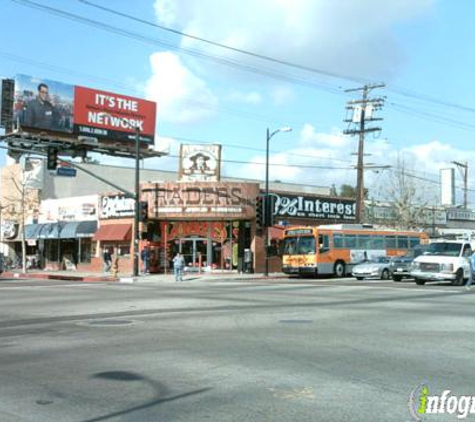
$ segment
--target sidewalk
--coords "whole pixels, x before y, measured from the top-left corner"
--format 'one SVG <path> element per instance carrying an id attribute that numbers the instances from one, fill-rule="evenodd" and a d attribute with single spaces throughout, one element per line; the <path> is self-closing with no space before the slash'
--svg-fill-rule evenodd
<path id="1" fill-rule="evenodd" d="M 5 272 L 0 275 L 0 281 L 3 279 L 39 279 L 88 282 L 122 282 L 135 283 L 174 282 L 174 274 L 142 274 L 135 278 L 129 274 L 120 274 L 116 277 L 106 274 L 88 272 L 66 271 L 49 271 L 31 270 L 25 274 L 20 271 L 11 271 Z M 266 277 L 261 273 L 254 274 L 231 272 L 209 272 L 193 273 L 185 273 L 183 277 L 183 282 L 198 280 L 203 281 L 230 280 L 265 280 L 269 278 L 289 278 L 282 273 L 273 273 Z"/>

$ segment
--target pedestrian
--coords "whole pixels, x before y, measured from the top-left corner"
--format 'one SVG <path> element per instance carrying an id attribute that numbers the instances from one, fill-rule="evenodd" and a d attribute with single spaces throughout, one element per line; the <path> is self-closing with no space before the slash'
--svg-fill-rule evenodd
<path id="1" fill-rule="evenodd" d="M 112 261 L 112 257 L 110 252 L 108 248 L 105 248 L 103 254 L 104 267 L 105 273 L 109 273 L 111 268 Z"/>
<path id="2" fill-rule="evenodd" d="M 150 251 L 147 245 L 142 249 L 141 254 L 141 256 L 143 273 L 146 274 L 150 272 L 149 268 L 150 266 Z"/>
<path id="3" fill-rule="evenodd" d="M 174 269 L 175 281 L 183 281 L 182 275 L 183 269 L 185 265 L 185 261 L 182 255 L 178 252 L 174 258 L 173 259 L 173 265 Z"/>
<path id="4" fill-rule="evenodd" d="M 465 286 L 466 290 L 470 290 L 471 288 L 472 283 L 475 276 L 475 252 L 471 254 L 470 261 L 470 274 L 467 281 Z"/>

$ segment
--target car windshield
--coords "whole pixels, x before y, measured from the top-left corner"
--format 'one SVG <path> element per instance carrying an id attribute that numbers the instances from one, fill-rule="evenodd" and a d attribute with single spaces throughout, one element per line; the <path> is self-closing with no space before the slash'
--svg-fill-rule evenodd
<path id="1" fill-rule="evenodd" d="M 385 257 L 378 257 L 373 259 L 372 259 L 368 262 L 372 263 L 376 263 L 380 264 L 383 263 L 387 263 L 389 262 L 389 258 Z"/>
<path id="2" fill-rule="evenodd" d="M 459 256 L 463 245 L 462 243 L 436 242 L 438 243 L 433 243 L 427 246 L 427 248 L 424 254 L 431 255 L 450 256 L 454 257 Z"/>

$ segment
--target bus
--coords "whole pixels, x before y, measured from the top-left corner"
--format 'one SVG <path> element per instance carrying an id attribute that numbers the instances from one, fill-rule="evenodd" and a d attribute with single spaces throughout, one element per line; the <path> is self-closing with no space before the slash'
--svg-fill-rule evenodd
<path id="1" fill-rule="evenodd" d="M 283 272 L 287 274 L 310 275 L 316 276 L 320 274 L 331 275 L 342 277 L 351 272 L 353 266 L 366 260 L 383 256 L 391 256 L 402 255 L 408 250 L 418 245 L 428 243 L 428 237 L 424 232 L 375 229 L 370 226 L 356 224 L 323 225 L 316 227 L 291 227 L 284 231 L 283 255 L 282 260 Z"/>

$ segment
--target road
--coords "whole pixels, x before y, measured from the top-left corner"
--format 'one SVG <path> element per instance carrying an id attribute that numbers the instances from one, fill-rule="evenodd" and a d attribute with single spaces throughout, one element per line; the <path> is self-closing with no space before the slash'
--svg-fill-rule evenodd
<path id="1" fill-rule="evenodd" d="M 295 280 L 291 280 L 148 282 L 136 284 L 79 283 L 55 281 L 0 281 L 0 395 L 1 421 L 270 421 L 410 421 L 408 401 L 411 390 L 424 382 L 435 394 L 449 388 L 455 394 L 475 395 L 475 294 L 458 287 L 375 281 L 335 280 Z M 456 420 L 454 415 L 426 415 L 427 421 Z"/>

